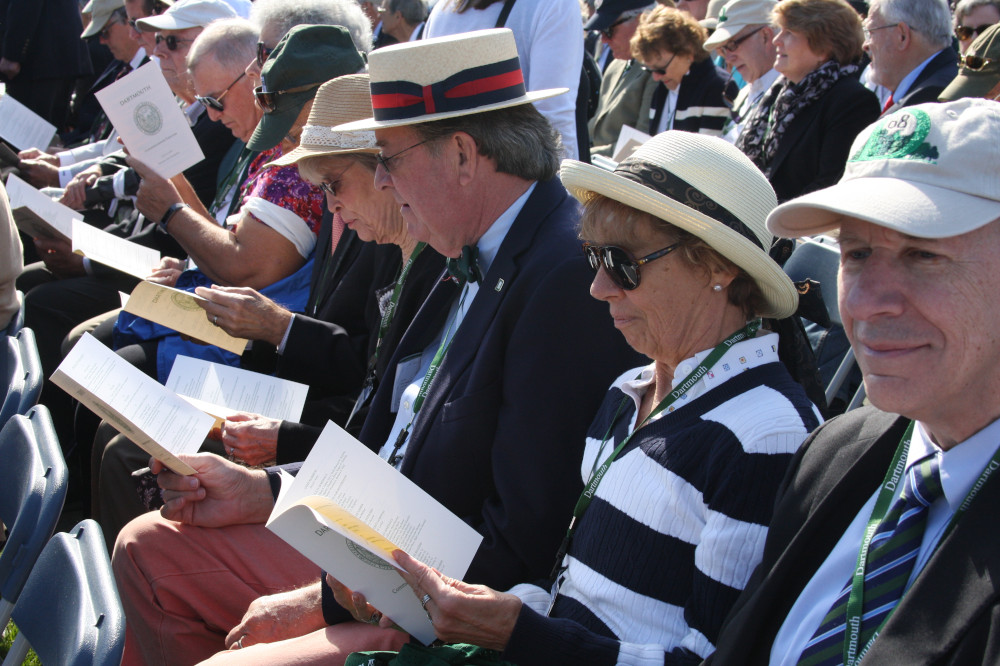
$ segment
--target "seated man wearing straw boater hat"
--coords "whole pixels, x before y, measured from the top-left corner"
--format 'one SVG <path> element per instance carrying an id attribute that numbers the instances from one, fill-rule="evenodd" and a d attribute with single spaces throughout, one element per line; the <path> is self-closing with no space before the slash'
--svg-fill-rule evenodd
<path id="1" fill-rule="evenodd" d="M 792 238 L 838 230 L 841 256 L 839 303 L 846 331 L 859 364 L 872 407 L 860 408 L 828 422 L 803 444 L 782 485 L 759 567 L 724 625 L 712 660 L 719 664 L 996 664 L 1000 659 L 1000 543 L 996 527 L 1000 488 L 994 473 L 1000 463 L 1000 300 L 995 283 L 1000 270 L 1000 182 L 991 168 L 1000 136 L 1000 104 L 971 99 L 906 107 L 879 120 L 856 138 L 841 182 L 778 206 L 767 219 L 770 231 Z"/>
<path id="2" fill-rule="evenodd" d="M 588 295 L 591 272 L 577 238 L 578 208 L 557 178 L 558 135 L 530 103 L 561 91 L 526 92 L 512 33 L 503 28 L 397 45 L 370 54 L 373 118 L 333 128 L 335 132 L 374 131 L 381 151 L 374 184 L 393 191 L 411 234 L 453 261 L 400 341 L 374 397 L 359 439 L 485 536 L 466 578 L 502 588 L 548 576 L 571 507 L 582 489 L 579 472 L 587 427 L 608 383 L 642 358 L 628 348 L 599 303 Z M 156 572 L 154 553 L 126 529 L 116 548 L 115 565 L 119 580 L 148 581 L 151 603 L 161 608 L 165 624 L 208 635 L 238 625 L 218 647 L 249 648 L 235 658 L 275 663 L 304 652 L 332 658 L 376 645 L 380 634 L 397 646 L 403 634 L 353 622 L 321 585 L 255 605 L 241 623 L 243 609 L 226 608 L 223 588 L 211 600 L 210 616 L 164 595 L 166 582 Z M 159 474 L 167 503 L 163 515 L 207 525 L 264 522 L 273 500 L 268 475 L 226 466 L 225 488 L 245 488 L 236 499 L 220 501 L 213 483 L 225 462 L 208 455 L 185 458 L 202 473 L 194 476 L 199 486 L 166 472 Z M 257 578 L 263 595 L 270 592 L 263 566 Z M 225 571 L 226 561 L 202 563 Z"/>

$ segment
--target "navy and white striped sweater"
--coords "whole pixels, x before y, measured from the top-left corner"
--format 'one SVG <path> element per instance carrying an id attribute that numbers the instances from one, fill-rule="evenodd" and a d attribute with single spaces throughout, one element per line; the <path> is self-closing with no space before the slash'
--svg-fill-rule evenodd
<path id="1" fill-rule="evenodd" d="M 713 651 L 720 625 L 760 559 L 777 488 L 796 449 L 821 420 L 813 406 L 779 362 L 768 362 L 729 378 L 642 428 L 610 467 L 579 526 L 564 564 L 568 566 L 550 617 L 544 617 L 551 592 L 525 584 L 512 589 L 525 603 L 504 656 L 519 664 L 696 664 Z M 597 462 L 598 466 L 634 426 L 636 405 L 620 387 L 637 376 L 634 370 L 616 380 L 590 428 L 582 468 L 584 481 L 588 480 L 604 436 L 624 399 L 625 405 Z"/>

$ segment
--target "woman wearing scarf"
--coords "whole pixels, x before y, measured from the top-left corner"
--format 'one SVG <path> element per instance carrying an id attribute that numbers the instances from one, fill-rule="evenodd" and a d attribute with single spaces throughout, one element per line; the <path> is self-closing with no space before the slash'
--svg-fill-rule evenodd
<path id="1" fill-rule="evenodd" d="M 735 144 L 768 176 L 780 202 L 834 184 L 842 175 L 853 140 L 860 131 L 878 118 L 880 111 L 876 96 L 858 82 L 859 61 L 864 40 L 860 17 L 844 0 L 786 0 L 777 5 L 772 16 L 780 31 L 773 41 L 777 48 L 775 67 L 782 75 L 766 93 Z"/>

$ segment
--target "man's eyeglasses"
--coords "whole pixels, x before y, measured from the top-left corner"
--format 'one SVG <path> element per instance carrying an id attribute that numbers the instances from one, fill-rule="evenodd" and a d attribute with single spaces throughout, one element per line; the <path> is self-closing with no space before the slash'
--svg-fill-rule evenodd
<path id="1" fill-rule="evenodd" d="M 640 276 L 639 267 L 656 259 L 667 255 L 680 246 L 679 242 L 636 260 L 628 251 L 616 246 L 600 246 L 585 242 L 582 246 L 591 268 L 596 272 L 603 267 L 614 284 L 623 290 L 630 291 L 636 289 L 640 283 Z"/>
<path id="2" fill-rule="evenodd" d="M 397 158 L 404 153 L 430 141 L 430 139 L 426 139 L 397 152 L 390 156 L 386 157 L 379 153 L 375 156 L 378 162 L 387 173 L 392 173 L 389 165 L 391 161 Z"/>
<path id="3" fill-rule="evenodd" d="M 899 23 L 892 23 L 876 27 L 872 27 L 874 28 L 863 26 L 863 34 L 865 41 L 869 41 L 873 32 L 890 28 L 898 27 Z"/>
<path id="4" fill-rule="evenodd" d="M 963 68 L 968 70 L 977 72 L 982 70 L 994 61 L 991 59 L 976 55 L 968 54 L 967 55 L 959 57 L 959 65 Z"/>
<path id="5" fill-rule="evenodd" d="M 614 38 L 613 37 L 616 27 L 630 20 L 631 20 L 632 17 L 627 18 L 621 18 L 598 32 L 602 35 L 609 41 Z"/>
<path id="6" fill-rule="evenodd" d="M 258 68 L 262 68 L 266 60 L 273 51 L 273 49 L 269 48 L 262 42 L 258 42 L 257 45 L 256 56 L 256 60 Z"/>
<path id="7" fill-rule="evenodd" d="M 955 33 L 959 40 L 964 41 L 969 40 L 982 33 L 995 24 L 983 24 L 985 25 L 973 26 L 956 26 Z"/>
<path id="8" fill-rule="evenodd" d="M 217 97 L 211 96 L 196 96 L 195 99 L 206 107 L 214 110 L 220 112 L 224 111 L 224 107 L 222 100 L 232 87 L 245 76 L 245 72 L 241 72 L 237 78 Z"/>
<path id="9" fill-rule="evenodd" d="M 175 35 L 167 35 L 157 34 L 155 37 L 155 42 L 158 46 L 161 42 L 165 42 L 167 50 L 176 51 L 180 43 L 186 43 L 195 41 L 192 39 L 185 39 L 179 38 Z"/>
<path id="10" fill-rule="evenodd" d="M 735 52 L 744 42 L 764 28 L 766 26 L 761 26 L 738 38 L 732 39 L 719 48 L 720 50 L 731 54 Z"/>
<path id="11" fill-rule="evenodd" d="M 670 58 L 662 68 L 653 68 L 643 64 L 640 65 L 641 69 L 647 72 L 661 76 L 665 76 L 668 68 L 672 63 L 676 56 L 676 53 L 672 54 Z"/>

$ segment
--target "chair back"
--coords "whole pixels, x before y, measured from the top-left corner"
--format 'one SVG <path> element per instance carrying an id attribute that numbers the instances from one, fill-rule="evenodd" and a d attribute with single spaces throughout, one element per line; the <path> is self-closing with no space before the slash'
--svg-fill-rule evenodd
<path id="1" fill-rule="evenodd" d="M 24 295 L 19 289 L 16 293 L 19 305 L 19 309 L 12 317 L 5 331 L 7 336 L 12 336 L 22 329 L 24 324 Z"/>
<path id="2" fill-rule="evenodd" d="M 24 414 L 38 403 L 44 378 L 41 362 L 34 331 L 29 328 L 22 328 L 15 336 L 18 343 L 24 373 L 22 390 L 17 413 Z"/>
<path id="3" fill-rule="evenodd" d="M 64 666 L 119 666 L 124 649 L 125 619 L 102 532 L 97 522 L 88 519 L 79 523 L 68 533 L 60 533 L 53 536 L 42 552 L 14 609 L 13 619 L 20 631 L 3 666 L 12 658 L 21 660 L 30 644 L 43 664 Z"/>
<path id="4" fill-rule="evenodd" d="M 783 267 L 786 274 L 794 281 L 813 279 L 820 283 L 824 302 L 831 322 L 836 325 L 842 326 L 838 305 L 838 285 L 837 280 L 839 268 L 840 256 L 838 244 L 830 238 L 821 236 L 816 238 L 806 238 L 797 240 L 796 245 Z"/>
<path id="5" fill-rule="evenodd" d="M 67 490 L 68 474 L 67 468 L 47 407 L 37 405 L 25 415 L 15 415 L 0 430 L 0 519 L 9 528 L 8 539 L 0 555 L 0 627 L 5 627 L 10 616 L 12 604 L 16 602 L 43 547 L 53 533 L 63 508 Z"/>
<path id="6" fill-rule="evenodd" d="M 24 379 L 25 371 L 18 338 L 6 336 L 0 339 L 0 382 L 7 385 L 5 396 L 0 406 L 0 428 L 12 416 L 18 413 L 24 389 Z"/>

